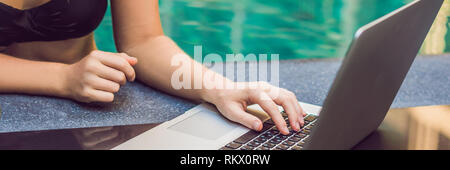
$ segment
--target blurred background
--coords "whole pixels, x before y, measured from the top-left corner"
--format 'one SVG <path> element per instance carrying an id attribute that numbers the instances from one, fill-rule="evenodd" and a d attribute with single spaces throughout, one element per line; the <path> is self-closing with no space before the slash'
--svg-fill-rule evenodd
<path id="1" fill-rule="evenodd" d="M 221 0 L 160 0 L 160 8 L 161 18 L 165 34 L 174 39 L 189 55 L 193 56 L 193 46 L 198 45 L 203 45 L 203 55 L 210 53 L 217 53 L 222 56 L 229 53 L 258 54 L 280 54 L 280 59 L 296 59 L 329 58 L 343 57 L 353 37 L 358 28 L 414 0 L 275 0 L 243 0 L 239 1 Z M 437 55 L 450 52 L 450 0 L 446 0 L 420 52 L 427 55 Z M 111 15 L 108 8 L 106 16 L 95 33 L 98 49 L 112 52 L 116 51 L 113 39 Z"/>

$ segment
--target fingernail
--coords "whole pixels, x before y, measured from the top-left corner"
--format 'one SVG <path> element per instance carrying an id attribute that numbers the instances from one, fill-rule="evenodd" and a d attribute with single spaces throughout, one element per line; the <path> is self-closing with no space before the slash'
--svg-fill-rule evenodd
<path id="1" fill-rule="evenodd" d="M 299 121 L 301 126 L 304 126 L 304 120 L 300 117 L 299 116 Z"/>
<path id="2" fill-rule="evenodd" d="M 138 59 L 134 57 L 130 57 L 126 60 L 128 61 L 130 65 L 134 65 L 137 64 Z"/>
<path id="3" fill-rule="evenodd" d="M 260 127 L 261 126 L 259 122 L 255 122 L 253 126 L 253 129 L 259 131 Z"/>
<path id="4" fill-rule="evenodd" d="M 300 126 L 299 122 L 297 122 L 295 123 L 296 127 L 296 131 L 300 131 Z"/>
<path id="5" fill-rule="evenodd" d="M 287 132 L 288 133 L 289 133 L 289 129 L 285 126 L 283 126 L 283 131 Z"/>

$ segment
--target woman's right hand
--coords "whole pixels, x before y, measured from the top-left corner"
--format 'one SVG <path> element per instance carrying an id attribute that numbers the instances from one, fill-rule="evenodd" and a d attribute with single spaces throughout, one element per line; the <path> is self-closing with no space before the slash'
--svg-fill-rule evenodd
<path id="1" fill-rule="evenodd" d="M 64 72 L 65 80 L 64 85 L 64 92 L 63 96 L 73 99 L 80 102 L 112 102 L 114 99 L 114 93 L 118 92 L 121 86 L 126 84 L 127 81 L 134 81 L 136 76 L 133 66 L 137 63 L 137 58 L 131 57 L 124 53 L 114 53 L 104 52 L 96 50 L 91 52 L 91 53 L 78 62 L 67 66 Z"/>

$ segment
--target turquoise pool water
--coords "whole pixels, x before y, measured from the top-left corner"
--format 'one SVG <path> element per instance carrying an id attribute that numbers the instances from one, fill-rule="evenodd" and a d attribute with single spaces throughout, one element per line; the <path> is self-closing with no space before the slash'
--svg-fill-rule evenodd
<path id="1" fill-rule="evenodd" d="M 174 39 L 188 54 L 193 55 L 194 45 L 203 45 L 203 54 L 212 53 L 217 53 L 223 56 L 230 53 L 279 54 L 281 59 L 308 58 L 321 58 L 342 57 L 345 53 L 357 28 L 366 24 L 404 5 L 413 0 L 245 0 L 241 1 L 227 0 L 161 0 L 160 5 L 160 12 L 164 30 L 166 34 Z M 450 37 L 449 30 L 450 2 L 446 1 L 443 9 L 437 21 L 430 32 L 434 36 L 430 36 L 421 51 L 424 54 L 438 54 L 450 52 Z M 98 49 L 115 52 L 112 29 L 111 15 L 109 9 L 106 16 L 95 33 Z"/>

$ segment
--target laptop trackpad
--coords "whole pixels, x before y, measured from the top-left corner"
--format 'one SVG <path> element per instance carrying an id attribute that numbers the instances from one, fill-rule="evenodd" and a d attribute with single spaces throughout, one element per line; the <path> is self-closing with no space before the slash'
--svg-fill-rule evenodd
<path id="1" fill-rule="evenodd" d="M 216 140 L 230 132 L 234 129 L 241 126 L 237 124 L 230 121 L 223 117 L 224 116 L 219 115 L 220 113 L 215 112 L 205 109 L 206 110 L 200 111 L 185 119 L 167 128 L 173 130 L 180 132 L 189 134 L 198 137 L 211 140 Z"/>

